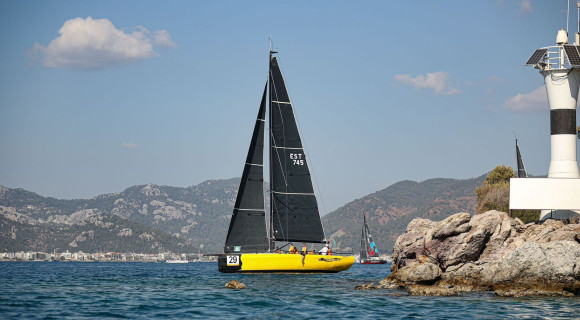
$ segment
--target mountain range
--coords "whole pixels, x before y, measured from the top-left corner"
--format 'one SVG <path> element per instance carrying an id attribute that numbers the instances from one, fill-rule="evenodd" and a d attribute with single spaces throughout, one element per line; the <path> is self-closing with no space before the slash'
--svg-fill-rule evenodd
<path id="1" fill-rule="evenodd" d="M 0 252 L 33 251 L 76 251 L 93 252 L 102 251 L 155 253 L 163 251 L 190 253 L 218 253 L 222 251 L 240 179 L 233 178 L 225 180 L 209 180 L 194 186 L 183 188 L 150 184 L 133 186 L 121 192 L 101 195 L 91 199 L 62 200 L 43 196 L 21 189 L 13 189 L 0 186 Z M 383 253 L 390 253 L 397 237 L 404 232 L 408 222 L 417 217 L 439 220 L 458 212 L 475 213 L 476 200 L 474 190 L 481 185 L 485 179 L 483 175 L 477 178 L 463 180 L 449 179 L 432 179 L 421 182 L 401 181 L 386 188 L 353 201 L 324 216 L 322 220 L 327 237 L 336 242 L 341 249 L 351 249 L 358 254 L 363 217 L 364 213 L 376 243 Z"/>
<path id="2" fill-rule="evenodd" d="M 322 220 L 326 234 L 342 248 L 352 248 L 356 254 L 360 249 L 360 245 L 364 213 L 375 242 L 381 254 L 390 254 L 398 236 L 404 233 L 409 222 L 416 218 L 425 218 L 437 221 L 459 212 L 466 212 L 474 214 L 477 202 L 475 193 L 475 189 L 481 186 L 485 180 L 486 174 L 476 178 L 462 180 L 437 178 L 426 180 L 422 182 L 408 181 L 400 181 L 386 188 L 353 201 L 324 216 Z"/>

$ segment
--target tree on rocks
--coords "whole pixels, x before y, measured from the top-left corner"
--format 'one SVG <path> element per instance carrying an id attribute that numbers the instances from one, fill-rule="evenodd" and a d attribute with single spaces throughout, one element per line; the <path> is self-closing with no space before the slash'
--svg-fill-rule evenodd
<path id="1" fill-rule="evenodd" d="M 489 173 L 483 185 L 475 190 L 477 200 L 476 215 L 491 210 L 495 210 L 509 213 L 509 186 L 510 178 L 514 178 L 516 176 L 516 172 L 511 167 L 503 165 L 498 165 Z"/>

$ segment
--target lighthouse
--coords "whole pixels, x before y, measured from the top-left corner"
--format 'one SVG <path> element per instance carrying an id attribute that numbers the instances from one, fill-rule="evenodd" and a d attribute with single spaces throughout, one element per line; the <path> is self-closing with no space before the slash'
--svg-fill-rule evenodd
<path id="1" fill-rule="evenodd" d="M 550 109 L 551 158 L 548 176 L 550 178 L 580 178 L 580 174 L 577 161 L 576 116 L 576 109 L 580 84 L 580 45 L 569 45 L 567 32 L 561 28 L 558 32 L 556 39 L 557 46 L 551 51 L 553 63 L 536 64 L 544 78 Z M 550 53 L 549 47 L 546 53 Z"/>
<path id="2" fill-rule="evenodd" d="M 561 219 L 572 219 L 580 217 L 580 175 L 577 159 L 577 143 L 576 111 L 580 84 L 580 16 L 579 19 L 579 32 L 575 34 L 575 40 L 573 44 L 569 43 L 567 30 L 562 29 L 557 32 L 556 45 L 545 47 L 535 50 L 525 65 L 537 68 L 544 79 L 549 104 L 550 118 L 551 160 L 549 165 L 548 178 L 530 178 L 526 179 L 514 178 L 510 180 L 510 209 L 541 209 L 540 220 L 545 220 L 550 218 Z M 577 5 L 580 13 L 580 1 Z"/>

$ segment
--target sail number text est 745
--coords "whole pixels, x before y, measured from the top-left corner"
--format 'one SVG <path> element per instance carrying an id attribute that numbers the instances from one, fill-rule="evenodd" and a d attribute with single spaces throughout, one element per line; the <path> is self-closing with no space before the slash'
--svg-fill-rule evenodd
<path id="1" fill-rule="evenodd" d="M 290 153 L 290 158 L 293 162 L 293 165 L 304 165 L 304 163 L 303 154 L 299 153 Z"/>

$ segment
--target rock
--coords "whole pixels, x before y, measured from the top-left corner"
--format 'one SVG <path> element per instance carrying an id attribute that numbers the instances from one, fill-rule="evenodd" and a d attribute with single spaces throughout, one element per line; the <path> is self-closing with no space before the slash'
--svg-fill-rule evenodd
<path id="1" fill-rule="evenodd" d="M 442 274 L 442 281 L 438 285 L 453 285 L 457 290 L 468 291 L 484 291 L 491 290 L 494 272 L 497 270 L 497 263 L 475 263 L 471 262 L 469 263 L 461 264 L 448 268 L 445 273 Z"/>
<path id="2" fill-rule="evenodd" d="M 374 290 L 379 289 L 376 285 L 370 284 L 362 284 L 364 285 L 359 285 L 355 287 L 355 290 Z"/>
<path id="3" fill-rule="evenodd" d="M 245 284 L 240 282 L 236 280 L 232 280 L 225 285 L 226 288 L 235 289 L 245 289 L 246 287 L 246 285 Z"/>
<path id="4" fill-rule="evenodd" d="M 409 224 L 405 233 L 397 238 L 393 251 L 393 258 L 396 263 L 393 263 L 392 270 L 406 265 L 406 260 L 414 260 L 419 255 L 423 254 L 425 249 L 426 237 L 427 233 L 431 234 L 430 230 L 438 224 L 426 219 L 414 219 Z"/>
<path id="5" fill-rule="evenodd" d="M 374 285 L 366 285 L 365 288 L 382 289 L 393 289 L 404 288 L 412 295 L 451 295 L 472 291 L 492 291 L 501 296 L 547 295 L 554 296 L 580 295 L 580 224 L 565 224 L 560 221 L 550 220 L 541 225 L 532 223 L 524 224 L 518 219 L 512 219 L 505 213 L 497 211 L 489 211 L 472 217 L 465 213 L 455 214 L 440 222 L 435 222 L 424 219 L 416 219 L 410 222 L 405 233 L 398 238 L 394 247 L 392 273 L 385 279 Z"/>
<path id="6" fill-rule="evenodd" d="M 471 219 L 470 213 L 458 213 L 449 217 L 437 224 L 433 231 L 432 236 L 434 238 L 445 238 L 456 235 L 462 233 L 467 232 L 471 227 L 468 223 Z"/>
<path id="7" fill-rule="evenodd" d="M 432 283 L 441 278 L 441 269 L 436 265 L 432 263 L 428 262 L 423 263 L 415 262 L 401 269 L 395 274 L 394 278 L 404 283 Z"/>
<path id="8" fill-rule="evenodd" d="M 451 296 L 458 295 L 460 292 L 452 286 L 434 286 L 414 284 L 407 286 L 407 290 L 410 295 L 433 296 Z"/>
<path id="9" fill-rule="evenodd" d="M 490 234 L 485 228 L 475 228 L 466 233 L 461 234 L 456 237 L 448 238 L 443 241 L 441 248 L 437 249 L 437 259 L 440 260 L 441 267 L 444 269 L 457 264 L 476 260 L 482 252 Z"/>
<path id="10" fill-rule="evenodd" d="M 510 291 L 514 288 L 527 288 L 539 291 L 548 292 L 563 291 L 568 292 L 572 292 L 580 290 L 580 278 L 577 273 L 576 264 L 580 257 L 580 244 L 575 242 L 567 241 L 557 241 L 553 242 L 545 243 L 530 242 L 519 247 L 507 257 L 499 263 L 499 268 L 493 279 L 494 290 L 503 291 Z"/>
<path id="11" fill-rule="evenodd" d="M 397 281 L 397 280 L 391 277 L 387 277 L 379 282 L 377 286 L 377 288 L 382 289 L 398 289 L 402 287 Z"/>
<path id="12" fill-rule="evenodd" d="M 513 225 L 518 223 L 512 221 L 506 217 L 502 221 L 501 223 L 498 223 L 495 229 L 491 235 L 486 247 L 479 258 L 479 261 L 486 261 L 491 262 L 496 261 L 500 259 L 510 252 L 506 245 L 504 245 L 505 241 L 511 236 L 509 235 L 515 234 L 515 229 Z"/>

